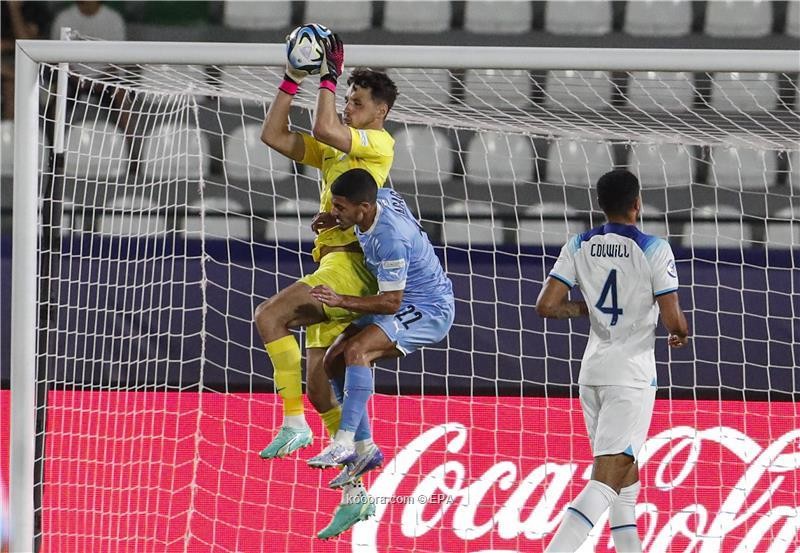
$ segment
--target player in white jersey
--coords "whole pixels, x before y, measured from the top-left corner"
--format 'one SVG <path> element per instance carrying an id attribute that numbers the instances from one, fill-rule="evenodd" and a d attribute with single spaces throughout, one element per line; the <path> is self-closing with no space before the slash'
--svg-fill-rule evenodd
<path id="1" fill-rule="evenodd" d="M 608 220 L 606 224 L 574 237 L 565 244 L 537 300 L 536 309 L 542 317 L 567 318 L 589 316 L 591 329 L 579 376 L 580 397 L 594 458 L 591 480 L 567 509 L 557 532 L 547 548 L 548 552 L 572 552 L 578 549 L 602 514 L 610 507 L 609 523 L 617 552 L 642 552 L 634 511 L 640 486 L 637 461 L 639 451 L 646 438 L 652 414 L 656 391 L 655 332 L 659 314 L 669 333 L 668 345 L 677 349 L 688 342 L 688 327 L 678 300 L 678 281 L 673 252 L 665 240 L 641 233 L 635 226 L 641 210 L 640 188 L 637 178 L 627 170 L 614 170 L 602 176 L 597 183 L 598 201 Z M 585 300 L 568 301 L 569 290 L 577 284 Z"/>

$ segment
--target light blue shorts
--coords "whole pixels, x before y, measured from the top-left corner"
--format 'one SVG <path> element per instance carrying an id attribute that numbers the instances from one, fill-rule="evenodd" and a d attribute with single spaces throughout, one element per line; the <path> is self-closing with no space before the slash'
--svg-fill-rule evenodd
<path id="1" fill-rule="evenodd" d="M 454 316 L 454 300 L 452 296 L 437 305 L 415 305 L 403 303 L 395 315 L 365 315 L 352 323 L 358 327 L 363 328 L 371 324 L 377 325 L 396 346 L 399 351 L 407 355 L 420 348 L 437 343 L 444 339 L 453 324 Z"/>

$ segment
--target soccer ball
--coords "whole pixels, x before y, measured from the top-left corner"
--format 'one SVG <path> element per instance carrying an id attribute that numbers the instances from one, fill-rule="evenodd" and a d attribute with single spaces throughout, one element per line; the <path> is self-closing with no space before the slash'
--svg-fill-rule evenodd
<path id="1" fill-rule="evenodd" d="M 289 64 L 295 69 L 305 71 L 309 74 L 318 74 L 323 60 L 325 46 L 324 42 L 331 33 L 330 29 L 318 24 L 312 23 L 295 28 L 287 39 L 287 56 Z"/>

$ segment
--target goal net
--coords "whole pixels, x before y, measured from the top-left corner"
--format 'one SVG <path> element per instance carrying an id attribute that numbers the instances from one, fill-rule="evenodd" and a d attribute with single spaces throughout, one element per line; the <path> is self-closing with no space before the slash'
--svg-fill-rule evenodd
<path id="1" fill-rule="evenodd" d="M 401 93 L 386 126 L 397 141 L 390 181 L 419 216 L 454 284 L 457 305 L 455 326 L 444 343 L 375 368 L 376 392 L 370 406 L 375 438 L 386 454 L 386 466 L 365 478 L 378 513 L 331 544 L 314 537 L 330 520 L 341 494 L 326 487 L 333 474 L 312 470 L 304 462 L 325 444 L 324 428 L 308 402 L 305 411 L 316 437 L 313 447 L 287 459 L 264 461 L 257 456 L 282 423 L 269 360 L 251 322 L 254 306 L 312 270 L 310 218 L 319 210 L 318 171 L 293 163 L 260 143 L 260 126 L 283 72 L 277 66 L 221 65 L 218 56 L 182 65 L 107 63 L 37 64 L 38 130 L 16 147 L 36 149 L 38 236 L 34 366 L 13 366 L 16 375 L 36 382 L 35 495 L 41 551 L 539 551 L 549 540 L 568 504 L 590 476 L 591 456 L 575 385 L 589 326 L 586 321 L 543 321 L 533 310 L 539 290 L 567 237 L 603 223 L 591 186 L 611 167 L 628 167 L 643 183 L 643 231 L 668 238 L 677 257 L 681 300 L 694 335 L 688 349 L 670 352 L 660 328 L 656 351 L 659 389 L 651 431 L 640 460 L 643 487 L 636 510 L 645 551 L 794 551 L 798 548 L 800 479 L 798 396 L 798 251 L 800 240 L 800 124 L 797 77 L 764 53 L 764 70 L 703 72 L 699 53 L 684 53 L 685 64 L 664 72 L 658 51 L 636 53 L 638 66 L 542 64 L 535 54 L 518 56 L 520 67 L 486 65 L 486 50 L 470 49 L 455 70 L 425 66 L 449 64 L 448 49 L 432 49 L 409 67 L 386 67 Z M 316 90 L 312 76 L 293 102 L 292 126 L 309 132 Z M 608 550 L 611 538 L 603 519 L 585 549 Z M 366 48 L 353 47 L 350 60 L 367 60 Z M 400 47 L 396 59 L 410 60 L 416 49 Z M 129 48 L 152 54 L 158 46 L 137 43 Z"/>

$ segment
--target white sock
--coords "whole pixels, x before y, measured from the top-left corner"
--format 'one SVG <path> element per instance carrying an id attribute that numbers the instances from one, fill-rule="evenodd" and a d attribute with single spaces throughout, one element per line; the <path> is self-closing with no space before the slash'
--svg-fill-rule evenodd
<path id="1" fill-rule="evenodd" d="M 358 496 L 361 491 L 365 491 L 364 487 L 360 480 L 357 482 L 352 484 L 348 484 L 343 487 L 343 493 L 342 504 L 352 500 L 354 497 Z"/>
<path id="2" fill-rule="evenodd" d="M 354 446 L 354 438 L 355 432 L 350 431 L 346 431 L 339 429 L 335 436 L 334 441 L 341 444 L 349 446 Z"/>
<path id="3" fill-rule="evenodd" d="M 598 481 L 590 480 L 584 488 L 568 508 L 556 533 L 546 550 L 547 553 L 571 553 L 577 550 L 586 539 L 590 531 L 599 518 L 617 498 L 617 493 L 607 485 Z"/>
<path id="4" fill-rule="evenodd" d="M 308 425 L 303 414 L 299 415 L 288 415 L 284 416 L 283 422 L 283 426 L 292 428 L 293 429 L 303 429 L 308 427 Z"/>
<path id="5" fill-rule="evenodd" d="M 371 437 L 363 440 L 355 441 L 356 452 L 360 455 L 366 454 L 368 452 L 376 445 Z"/>
<path id="6" fill-rule="evenodd" d="M 611 506 L 609 516 L 609 521 L 616 553 L 642 553 L 642 545 L 638 533 L 635 514 L 635 507 L 641 484 L 638 482 L 621 489 L 618 497 Z"/>

